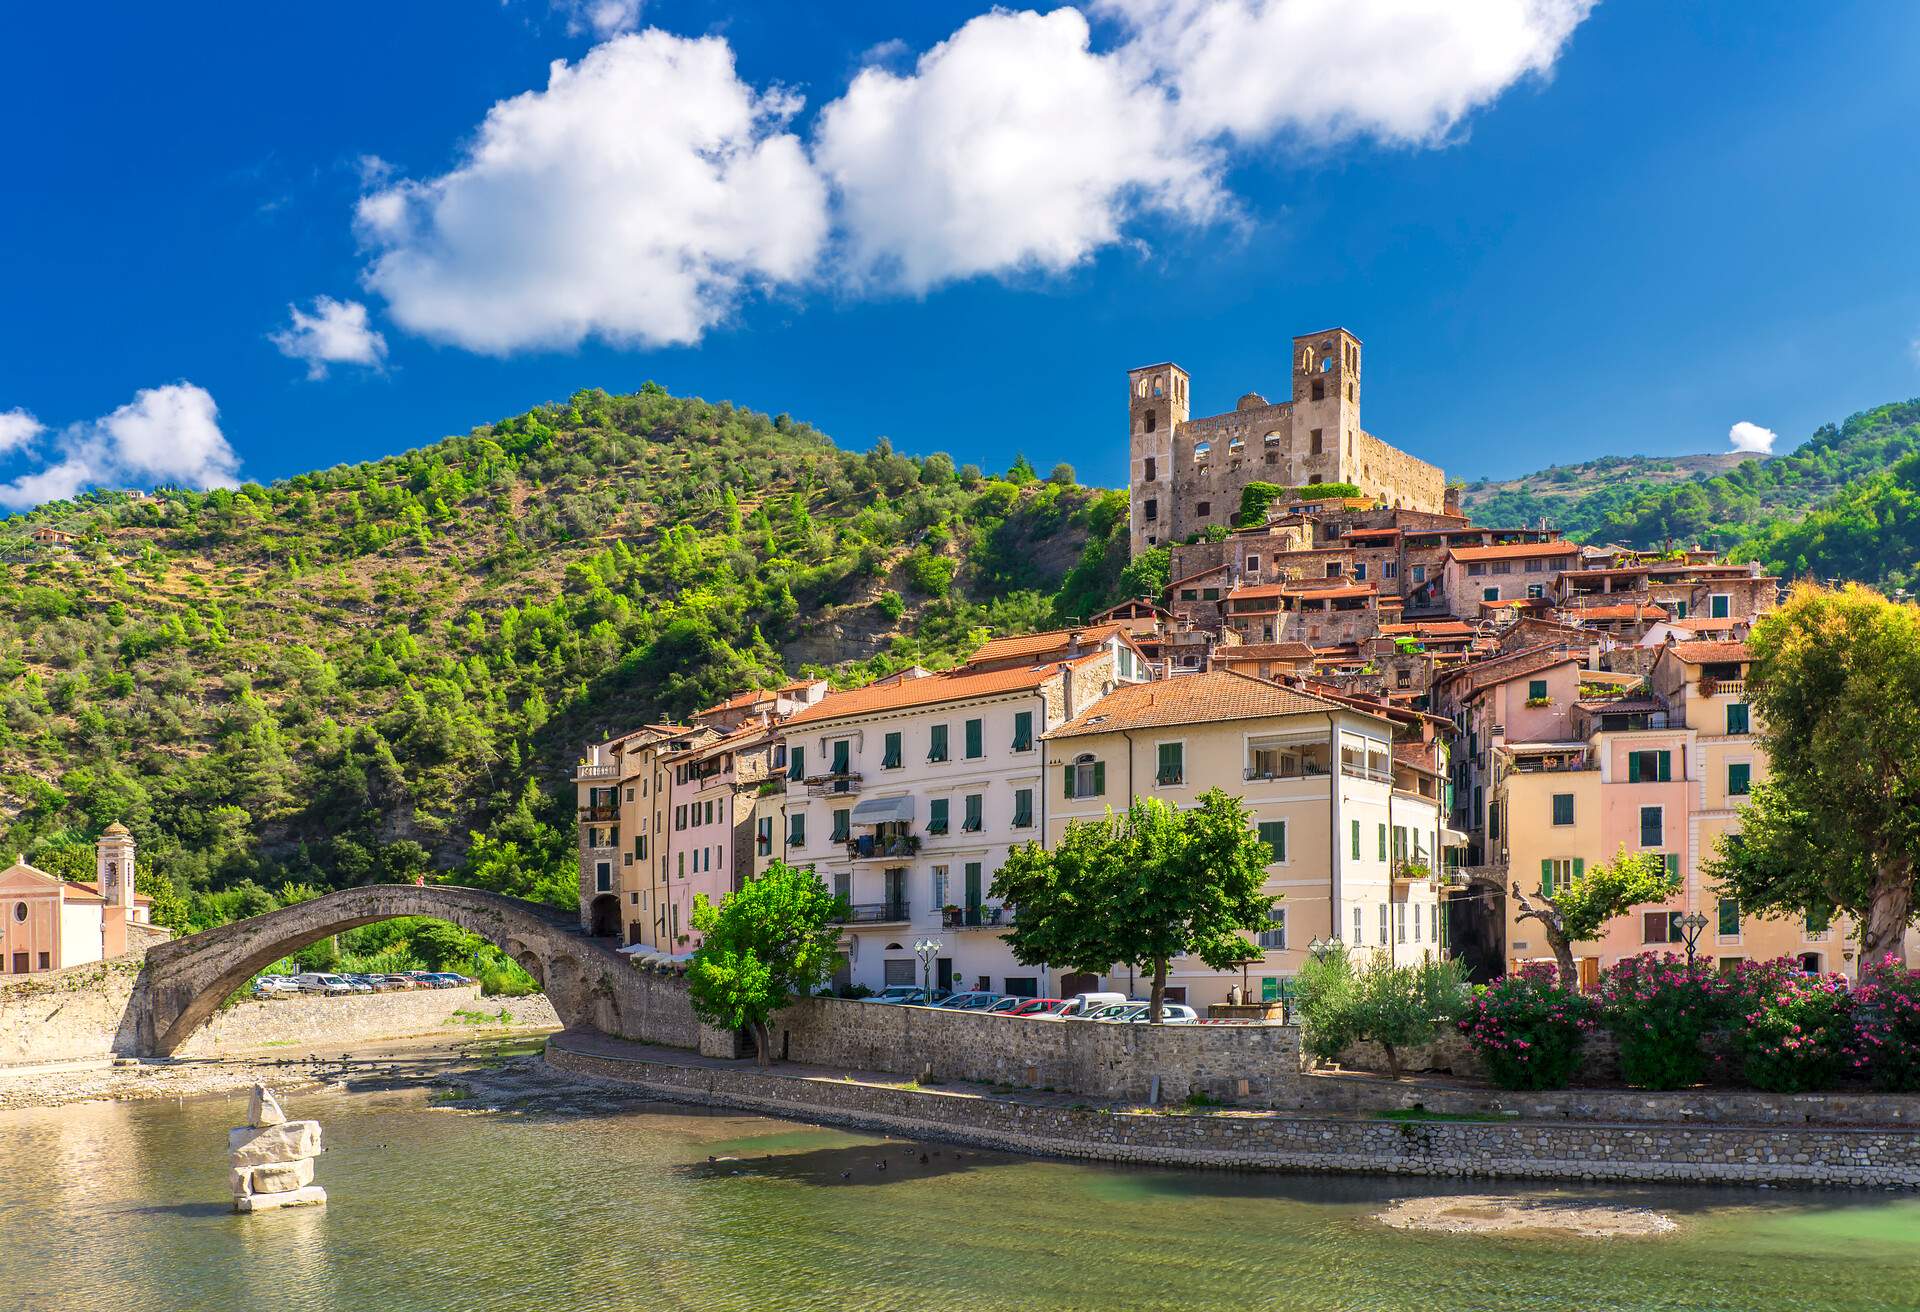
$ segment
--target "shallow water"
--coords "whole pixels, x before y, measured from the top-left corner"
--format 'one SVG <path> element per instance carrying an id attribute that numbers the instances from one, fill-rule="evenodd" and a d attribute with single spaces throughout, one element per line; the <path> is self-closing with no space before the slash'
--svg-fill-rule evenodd
<path id="1" fill-rule="evenodd" d="M 332 1198 L 327 1208 L 238 1217 L 226 1200 L 225 1130 L 244 1116 L 244 1099 L 87 1105 L 0 1114 L 0 1307 L 12 1309 L 281 1309 L 386 1312 L 420 1309 L 1112 1309 L 1135 1308 L 1507 1312 L 1790 1309 L 1823 1312 L 1920 1308 L 1920 1199 L 1895 1195 L 1745 1191 L 1568 1190 L 1105 1168 L 974 1152 L 892 1141 L 780 1121 L 578 1093 L 570 1106 L 475 1114 L 437 1106 L 415 1090 L 298 1096 L 289 1113 L 322 1120 L 328 1147 L 318 1171 Z M 1531 1235 L 1494 1237 L 1399 1233 L 1371 1220 L 1383 1203 L 1412 1193 L 1552 1193 L 1657 1205 L 1682 1223 L 1671 1237 L 1605 1241 Z"/>

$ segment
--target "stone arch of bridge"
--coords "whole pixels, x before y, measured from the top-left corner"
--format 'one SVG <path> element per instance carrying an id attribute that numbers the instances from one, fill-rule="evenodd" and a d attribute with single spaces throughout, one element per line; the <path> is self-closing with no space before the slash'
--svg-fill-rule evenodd
<path id="1" fill-rule="evenodd" d="M 143 1054 L 169 1055 L 210 1019 L 225 999 L 269 964 L 338 932 L 403 916 L 440 919 L 489 940 L 532 974 L 567 1028 L 585 1027 L 622 1033 L 621 998 L 635 973 L 627 962 L 604 943 L 583 934 L 575 919 L 529 902 L 453 885 L 372 885 L 335 891 L 299 904 L 157 945 L 148 951 L 135 990 L 137 1046 Z"/>

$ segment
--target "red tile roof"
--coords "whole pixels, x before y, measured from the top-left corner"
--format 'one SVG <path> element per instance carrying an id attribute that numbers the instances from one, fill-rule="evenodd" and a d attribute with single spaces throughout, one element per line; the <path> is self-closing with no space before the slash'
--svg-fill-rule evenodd
<path id="1" fill-rule="evenodd" d="M 1212 671 L 1145 684 L 1123 686 L 1103 697 L 1076 718 L 1042 736 L 1049 740 L 1136 729 L 1325 712 L 1334 708 L 1325 700 L 1282 687 L 1277 683 L 1232 671 Z"/>
<path id="2" fill-rule="evenodd" d="M 1515 543 L 1488 546 L 1451 548 L 1450 554 L 1456 560 L 1467 563 L 1497 560 L 1578 555 L 1580 549 L 1577 544 L 1563 541 Z"/>
<path id="3" fill-rule="evenodd" d="M 1213 654 L 1216 661 L 1260 660 L 1284 659 L 1304 660 L 1313 658 L 1313 648 L 1302 642 L 1276 642 L 1269 643 L 1226 645 L 1216 647 Z"/>
<path id="4" fill-rule="evenodd" d="M 1078 629 L 1061 629 L 992 639 L 973 652 L 968 658 L 967 664 L 992 663 L 1035 658 L 1066 651 L 1076 633 L 1082 647 L 1090 648 L 1114 636 L 1126 634 L 1125 626 L 1114 621 L 1085 625 Z"/>
<path id="5" fill-rule="evenodd" d="M 1680 641 L 1669 644 L 1668 648 L 1677 659 L 1690 664 L 1710 664 L 1742 662 L 1751 660 L 1746 642 Z"/>
<path id="6" fill-rule="evenodd" d="M 1071 660 L 990 670 L 975 670 L 965 666 L 921 678 L 892 683 L 876 684 L 832 694 L 786 721 L 787 726 L 805 725 L 857 715 L 896 710 L 1035 689 L 1057 674 L 1063 665 L 1076 668 L 1102 655 L 1096 651 Z"/>

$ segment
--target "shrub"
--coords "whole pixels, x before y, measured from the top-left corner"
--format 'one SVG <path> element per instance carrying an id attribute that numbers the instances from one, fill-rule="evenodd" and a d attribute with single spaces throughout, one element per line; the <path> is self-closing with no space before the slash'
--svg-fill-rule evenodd
<path id="1" fill-rule="evenodd" d="M 1842 1071 L 1850 1038 L 1852 1002 L 1843 975 L 1805 976 L 1794 970 L 1792 962 L 1780 961 L 1742 968 L 1734 976 L 1733 990 L 1742 1022 L 1736 1029 L 1744 1079 L 1755 1088 L 1775 1092 L 1802 1092 L 1834 1086 Z"/>
<path id="2" fill-rule="evenodd" d="M 1318 1062 L 1332 1061 L 1359 1038 L 1355 1012 L 1357 989 L 1355 974 L 1344 942 L 1336 942 L 1321 950 L 1309 954 L 1296 979 L 1296 1010 L 1302 1029 L 1302 1044 L 1308 1056 Z"/>
<path id="3" fill-rule="evenodd" d="M 1879 962 L 1863 963 L 1860 982 L 1853 994 L 1853 1033 L 1846 1055 L 1850 1069 L 1867 1076 L 1880 1088 L 1896 1091 L 1920 1091 L 1920 970 L 1905 970 L 1891 953 Z"/>
<path id="4" fill-rule="evenodd" d="M 1428 962 L 1412 966 L 1397 966 L 1377 957 L 1356 973 L 1344 945 L 1334 945 L 1310 957 L 1297 982 L 1304 1048 L 1316 1060 L 1329 1061 L 1356 1042 L 1373 1041 L 1384 1049 L 1391 1077 L 1399 1078 L 1401 1050 L 1432 1041 L 1458 1017 L 1463 1006 L 1462 969 L 1458 962 Z"/>
<path id="5" fill-rule="evenodd" d="M 1460 1030 L 1484 1062 L 1493 1081 L 1506 1089 L 1542 1089 L 1566 1087 L 1579 1067 L 1585 1035 L 1595 1027 L 1592 1003 L 1575 989 L 1566 984 L 1554 963 L 1532 962 L 1489 985 L 1476 988 L 1466 1015 L 1459 1022 Z"/>
<path id="6" fill-rule="evenodd" d="M 905 613 L 905 602 L 897 592 L 889 590 L 880 594 L 875 603 L 877 609 L 890 621 L 898 621 Z"/>
<path id="7" fill-rule="evenodd" d="M 1730 1017 L 1731 982 L 1715 974 L 1708 962 L 1697 962 L 1690 968 L 1684 960 L 1670 955 L 1648 953 L 1623 959 L 1603 975 L 1598 994 L 1603 1023 L 1618 1039 L 1622 1072 L 1627 1084 L 1650 1089 L 1676 1089 L 1700 1083 L 1708 1072 L 1707 1036 L 1722 1027 Z"/>

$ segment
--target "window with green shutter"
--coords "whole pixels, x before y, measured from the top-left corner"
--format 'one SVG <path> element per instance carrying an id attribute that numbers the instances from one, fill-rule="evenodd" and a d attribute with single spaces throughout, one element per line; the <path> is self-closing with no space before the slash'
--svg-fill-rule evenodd
<path id="1" fill-rule="evenodd" d="M 1180 742 L 1158 743 L 1156 782 L 1163 786 L 1176 786 L 1184 783 L 1184 744 Z"/>
<path id="2" fill-rule="evenodd" d="M 1669 879 L 1677 879 L 1680 873 L 1680 859 L 1677 853 L 1664 853 L 1664 861 Z"/>
<path id="3" fill-rule="evenodd" d="M 963 828 L 964 832 L 979 832 L 983 827 L 983 799 L 981 794 L 970 794 L 964 796 Z"/>
<path id="4" fill-rule="evenodd" d="M 1743 762 L 1729 763 L 1727 791 L 1729 795 L 1748 795 L 1751 790 L 1751 764 Z"/>
<path id="5" fill-rule="evenodd" d="M 1530 680 L 1528 687 L 1528 701 L 1533 702 L 1544 701 L 1548 696 L 1548 680 L 1541 679 L 1539 680 Z"/>
<path id="6" fill-rule="evenodd" d="M 949 758 L 949 727 L 944 724 L 937 724 L 930 727 L 930 743 L 928 757 L 929 762 L 946 762 Z"/>
<path id="7" fill-rule="evenodd" d="M 1385 862 L 1388 858 L 1388 826 L 1384 823 L 1380 823 L 1377 827 L 1377 860 Z"/>
<path id="8" fill-rule="evenodd" d="M 1663 808 L 1656 806 L 1642 806 L 1640 810 L 1640 846 L 1644 848 L 1660 846 L 1664 839 Z"/>
<path id="9" fill-rule="evenodd" d="M 1553 794 L 1552 799 L 1552 823 L 1556 826 L 1569 826 L 1575 824 L 1574 794 Z"/>
<path id="10" fill-rule="evenodd" d="M 1726 594 L 1711 594 L 1710 599 L 1710 618 L 1728 618 L 1730 614 L 1730 596 Z"/>
<path id="11" fill-rule="evenodd" d="M 1033 790 L 1025 788 L 1015 789 L 1013 826 L 1019 828 L 1031 827 L 1034 822 L 1033 799 Z"/>
<path id="12" fill-rule="evenodd" d="M 844 775 L 850 772 L 850 742 L 844 738 L 832 743 L 832 756 L 831 773 L 838 775 Z"/>
<path id="13" fill-rule="evenodd" d="M 945 835 L 949 828 L 950 799 L 942 797 L 932 799 L 929 804 L 928 832 L 932 835 Z"/>
<path id="14" fill-rule="evenodd" d="M 1012 750 L 1017 752 L 1030 750 L 1033 745 L 1033 712 L 1026 710 L 1015 712 L 1014 721 L 1014 732 Z"/>
<path id="15" fill-rule="evenodd" d="M 1648 782 L 1665 782 L 1671 780 L 1671 752 L 1666 750 L 1643 750 L 1630 753 L 1628 757 L 1628 783 Z"/>
<path id="16" fill-rule="evenodd" d="M 850 837 L 850 811 L 845 809 L 837 809 L 832 812 L 832 824 L 830 842 L 846 842 Z"/>
<path id="17" fill-rule="evenodd" d="M 1258 823 L 1258 837 L 1271 849 L 1270 863 L 1284 862 L 1286 858 L 1286 821 L 1263 821 Z"/>
<path id="18" fill-rule="evenodd" d="M 1740 915 L 1739 906 L 1736 900 L 1722 897 L 1718 902 L 1717 933 L 1724 937 L 1737 937 L 1740 933 Z"/>
<path id="19" fill-rule="evenodd" d="M 984 755 L 983 738 L 983 723 L 981 719 L 975 718 L 964 721 L 964 750 L 966 759 L 978 759 Z"/>
<path id="20" fill-rule="evenodd" d="M 791 750 L 788 778 L 794 781 L 798 781 L 804 779 L 804 748 L 796 744 Z"/>
<path id="21" fill-rule="evenodd" d="M 789 817 L 788 847 L 797 848 L 805 846 L 805 813 L 795 813 Z"/>
<path id="22" fill-rule="evenodd" d="M 903 734 L 897 730 L 885 734 L 882 764 L 882 768 L 889 769 L 901 768 L 903 764 Z"/>
<path id="23" fill-rule="evenodd" d="M 1726 734 L 1731 735 L 1745 735 L 1751 733 L 1750 704 L 1743 702 L 1729 703 L 1726 709 Z"/>
<path id="24" fill-rule="evenodd" d="M 1355 819 L 1350 822 L 1350 855 L 1353 860 L 1361 860 L 1361 822 Z"/>

